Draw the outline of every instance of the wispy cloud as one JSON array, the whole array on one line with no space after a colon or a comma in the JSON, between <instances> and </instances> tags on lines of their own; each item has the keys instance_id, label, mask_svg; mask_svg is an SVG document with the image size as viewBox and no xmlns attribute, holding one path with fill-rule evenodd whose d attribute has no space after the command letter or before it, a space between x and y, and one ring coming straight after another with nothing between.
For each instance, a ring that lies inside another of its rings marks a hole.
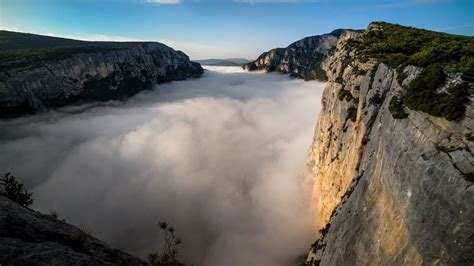
<instances>
[{"instance_id":1,"label":"wispy cloud","mask_svg":"<svg viewBox=\"0 0 474 266\"><path fill-rule=\"evenodd\" d=\"M317 0L235 0L233 1L237 3L252 4L261 4L280 3L307 3L311 2L312 3L317 2Z\"/></svg>"},{"instance_id":2,"label":"wispy cloud","mask_svg":"<svg viewBox=\"0 0 474 266\"><path fill-rule=\"evenodd\" d=\"M180 4L181 2L181 0L145 0L146 3L159 4L168 4L173 5Z\"/></svg>"},{"instance_id":3,"label":"wispy cloud","mask_svg":"<svg viewBox=\"0 0 474 266\"><path fill-rule=\"evenodd\" d=\"M405 1L395 1L387 3L381 4L376 5L375 7L382 8L404 8L422 5L427 5L440 4L450 2L450 0L407 0Z\"/></svg>"}]
</instances>

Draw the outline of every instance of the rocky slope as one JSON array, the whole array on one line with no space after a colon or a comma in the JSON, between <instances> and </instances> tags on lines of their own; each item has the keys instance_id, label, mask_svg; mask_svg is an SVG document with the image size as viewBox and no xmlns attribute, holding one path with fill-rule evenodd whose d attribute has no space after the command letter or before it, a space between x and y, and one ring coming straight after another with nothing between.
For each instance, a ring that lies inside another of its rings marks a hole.
<instances>
[{"instance_id":1,"label":"rocky slope","mask_svg":"<svg viewBox=\"0 0 474 266\"><path fill-rule=\"evenodd\" d=\"M202 74L203 70L198 63L191 62L185 54L159 43L148 42L138 43L108 43L73 41L74 46L46 48L37 48L32 56L28 57L23 55L31 50L20 49L2 50L0 58L0 117L13 116L43 110L48 107L59 106L81 101L100 101L125 98L159 83L196 77Z\"/></svg>"},{"instance_id":2,"label":"rocky slope","mask_svg":"<svg viewBox=\"0 0 474 266\"><path fill-rule=\"evenodd\" d=\"M462 119L451 121L422 112L400 107L408 114L407 118L397 120L389 109L392 98L404 92L406 87L423 69L408 65L403 67L403 76L393 68L374 59L364 60L357 56L357 44L369 31L384 30L373 23L365 33L345 32L339 38L335 52L321 64L328 76L329 81L323 95L322 106L309 154L308 164L314 179L313 196L318 215L319 237L312 247L308 260L309 265L407 265L472 265L474 258L474 188L471 178L474 171L474 143L471 135L474 130L474 108L471 82L470 101ZM451 82L459 82L459 76L451 75Z\"/></svg>"},{"instance_id":3,"label":"rocky slope","mask_svg":"<svg viewBox=\"0 0 474 266\"><path fill-rule=\"evenodd\" d=\"M25 208L1 195L0 197L0 264L3 265L146 265L146 263L135 257L113 248L101 241L91 236L86 232L74 226L50 216Z\"/></svg>"},{"instance_id":4,"label":"rocky slope","mask_svg":"<svg viewBox=\"0 0 474 266\"><path fill-rule=\"evenodd\" d=\"M335 48L338 38L345 30L339 29L327 34L308 37L293 43L285 48L276 48L262 54L254 61L244 65L243 68L250 71L263 70L267 72L274 72L274 71L302 78L308 80L316 79L325 80L326 78L323 71L321 71L321 63L329 52Z\"/></svg>"}]
</instances>

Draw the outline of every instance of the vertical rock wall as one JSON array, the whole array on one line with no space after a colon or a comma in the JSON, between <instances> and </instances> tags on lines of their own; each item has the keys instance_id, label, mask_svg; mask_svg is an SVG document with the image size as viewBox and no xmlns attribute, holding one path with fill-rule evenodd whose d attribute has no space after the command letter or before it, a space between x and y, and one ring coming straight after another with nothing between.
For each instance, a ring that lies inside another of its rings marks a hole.
<instances>
[{"instance_id":1,"label":"vertical rock wall","mask_svg":"<svg viewBox=\"0 0 474 266\"><path fill-rule=\"evenodd\" d=\"M417 111L406 110L410 117L404 119L394 119L388 109L391 98L403 89L397 81L395 70L371 60L363 63L355 59L354 50L351 39L361 38L362 33L347 32L340 37L335 52L321 64L327 73L329 81L323 95L322 106L308 158L308 164L314 179L313 199L317 209L321 236L313 245L308 260L310 264L335 265L423 265L427 264L448 265L471 265L474 261L474 189L472 182L466 181L463 176L474 171L474 142L465 136L474 131L474 107L471 100L463 120L452 122ZM420 69L410 66L404 68L407 76L403 83L407 83L419 73Z\"/></svg>"}]
</instances>

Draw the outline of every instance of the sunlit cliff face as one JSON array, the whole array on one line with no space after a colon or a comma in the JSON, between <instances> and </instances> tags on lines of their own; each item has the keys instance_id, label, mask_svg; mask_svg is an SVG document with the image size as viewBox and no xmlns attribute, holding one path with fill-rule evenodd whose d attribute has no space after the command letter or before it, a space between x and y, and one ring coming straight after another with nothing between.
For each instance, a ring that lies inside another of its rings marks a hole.
<instances>
[{"instance_id":1,"label":"sunlit cliff face","mask_svg":"<svg viewBox=\"0 0 474 266\"><path fill-rule=\"evenodd\" d=\"M305 252L314 236L312 207L310 203L311 181L304 174L307 153L319 109L323 84L291 79L285 76L244 73L238 68L212 68L200 79L161 85L155 90L141 93L124 104L114 102L61 109L52 113L0 122L0 170L15 173L34 193L34 208L44 212L54 210L68 222L91 229L94 235L117 247L143 257L148 253L161 247L161 238L156 223L161 219L169 220L183 240L179 256L188 262L201 265L287 265Z\"/></svg>"}]
</instances>

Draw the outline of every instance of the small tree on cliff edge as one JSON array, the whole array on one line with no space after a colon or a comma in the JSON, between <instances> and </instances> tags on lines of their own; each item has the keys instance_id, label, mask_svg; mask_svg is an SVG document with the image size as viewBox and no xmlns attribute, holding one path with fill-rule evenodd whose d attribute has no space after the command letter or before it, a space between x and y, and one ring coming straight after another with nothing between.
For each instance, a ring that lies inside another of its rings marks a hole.
<instances>
[{"instance_id":1,"label":"small tree on cliff edge","mask_svg":"<svg viewBox=\"0 0 474 266\"><path fill-rule=\"evenodd\" d=\"M181 239L175 235L174 227L169 225L166 221L160 221L158 224L159 228L164 232L164 245L163 249L161 253L157 252L149 254L148 259L150 265L155 266L183 266L184 264L177 259L178 249L177 251L177 246L181 244Z\"/></svg>"},{"instance_id":2,"label":"small tree on cliff edge","mask_svg":"<svg viewBox=\"0 0 474 266\"><path fill-rule=\"evenodd\" d=\"M3 178L0 178L0 194L19 204L24 207L27 207L33 203L32 194L27 191L24 187L24 185L17 181L15 177L9 173L6 173Z\"/></svg>"}]
</instances>

